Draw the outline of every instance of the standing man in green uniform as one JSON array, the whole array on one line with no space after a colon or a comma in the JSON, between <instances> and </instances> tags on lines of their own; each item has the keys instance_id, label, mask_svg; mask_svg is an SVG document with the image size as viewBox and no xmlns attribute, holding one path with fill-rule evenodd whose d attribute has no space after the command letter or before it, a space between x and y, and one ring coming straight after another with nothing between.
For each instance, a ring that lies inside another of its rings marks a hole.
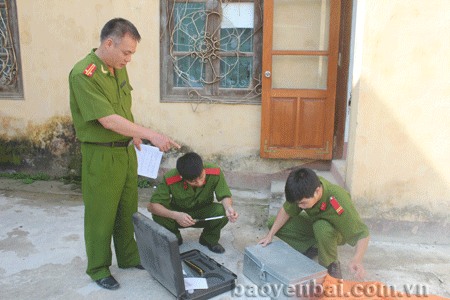
<instances>
[{"instance_id":1,"label":"standing man in green uniform","mask_svg":"<svg viewBox=\"0 0 450 300\"><path fill-rule=\"evenodd\" d=\"M69 76L70 98L70 107L77 136L81 142L82 162L82 189L85 212L84 224L85 232L85 241L88 261L87 274L103 288L112 289L118 288L119 284L111 275L109 268L112 260L111 245L111 236L114 241L114 245L118 266L122 268L134 267L142 269L135 239L131 215L137 211L137 160L134 145L140 150L141 138L149 140L162 151L166 151L173 145L179 148L180 146L164 135L135 124L131 110L131 94L132 88L129 82L126 66L135 52L140 36L134 25L125 19L115 18L106 23L101 32L100 40L101 45L74 66Z\"/></svg>"},{"instance_id":2,"label":"standing man in green uniform","mask_svg":"<svg viewBox=\"0 0 450 300\"><path fill-rule=\"evenodd\" d=\"M286 201L276 216L269 219L269 234L258 242L264 247L271 242L274 235L278 237L300 252L311 258L318 254L319 264L327 268L330 275L336 278L342 278L340 266L337 254L337 245L342 245L346 243L356 246L354 256L349 265L350 271L360 280L365 277L366 272L361 262L366 251L370 238L367 226L363 223L352 202L348 193L342 188L329 182L323 178L316 175L311 169L301 168L290 173L285 186Z\"/></svg>"},{"instance_id":3,"label":"standing man in green uniform","mask_svg":"<svg viewBox=\"0 0 450 300\"><path fill-rule=\"evenodd\" d=\"M158 186L151 198L147 210L153 214L153 220L166 228L177 236L179 245L183 242L179 228L187 227L204 228L199 240L200 244L207 246L210 251L217 253L223 253L225 250L218 242L220 238L220 230L230 221L235 222L239 215L232 206L233 202L231 197L231 193L228 187L223 174L218 166L210 163L203 164L201 157L197 153L191 152L185 154L177 160L176 168L166 173L162 181ZM222 216L226 215L227 218L222 218L204 221L196 221L199 219ZM214 201L214 192L217 199L221 204Z\"/></svg>"}]
</instances>

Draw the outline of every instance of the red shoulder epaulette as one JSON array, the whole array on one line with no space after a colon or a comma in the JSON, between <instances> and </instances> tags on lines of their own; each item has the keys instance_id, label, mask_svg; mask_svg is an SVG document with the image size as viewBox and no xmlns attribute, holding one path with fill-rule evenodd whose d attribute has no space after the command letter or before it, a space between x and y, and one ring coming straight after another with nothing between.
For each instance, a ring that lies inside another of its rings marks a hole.
<instances>
[{"instance_id":1,"label":"red shoulder epaulette","mask_svg":"<svg viewBox=\"0 0 450 300\"><path fill-rule=\"evenodd\" d=\"M92 63L82 72L89 77L91 77L95 71L97 67L95 64Z\"/></svg>"},{"instance_id":2,"label":"red shoulder epaulette","mask_svg":"<svg viewBox=\"0 0 450 300\"><path fill-rule=\"evenodd\" d=\"M178 175L174 176L166 178L166 181L168 185L169 185L173 184L182 180L182 179L181 175Z\"/></svg>"},{"instance_id":3,"label":"red shoulder epaulette","mask_svg":"<svg viewBox=\"0 0 450 300\"><path fill-rule=\"evenodd\" d=\"M331 203L333 207L340 216L342 214L344 210L334 197L330 197L330 203Z\"/></svg>"},{"instance_id":4,"label":"red shoulder epaulette","mask_svg":"<svg viewBox=\"0 0 450 300\"><path fill-rule=\"evenodd\" d=\"M220 175L220 168L213 168L209 169L205 169L205 173L208 175Z\"/></svg>"}]
</instances>

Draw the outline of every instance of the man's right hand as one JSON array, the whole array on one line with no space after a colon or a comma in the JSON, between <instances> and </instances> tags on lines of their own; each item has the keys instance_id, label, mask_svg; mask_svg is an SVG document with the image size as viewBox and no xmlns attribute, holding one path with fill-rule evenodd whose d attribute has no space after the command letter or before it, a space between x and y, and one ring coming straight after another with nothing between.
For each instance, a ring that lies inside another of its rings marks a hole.
<instances>
[{"instance_id":1,"label":"man's right hand","mask_svg":"<svg viewBox=\"0 0 450 300\"><path fill-rule=\"evenodd\" d=\"M275 219L273 224L270 229L268 234L262 239L257 243L257 245L262 244L263 247L267 246L272 240L273 236L275 236L279 229L287 222L290 217L286 212L283 206L282 206L279 211Z\"/></svg>"},{"instance_id":2,"label":"man's right hand","mask_svg":"<svg viewBox=\"0 0 450 300\"><path fill-rule=\"evenodd\" d=\"M265 237L258 242L257 245L262 244L263 248L264 247L271 243L272 239L269 235Z\"/></svg>"},{"instance_id":3,"label":"man's right hand","mask_svg":"<svg viewBox=\"0 0 450 300\"><path fill-rule=\"evenodd\" d=\"M163 152L168 150L170 149L172 145L178 148L178 150L181 146L176 143L171 139L165 135L163 134L157 133L150 139L151 143L156 147L160 149L159 150Z\"/></svg>"},{"instance_id":4,"label":"man's right hand","mask_svg":"<svg viewBox=\"0 0 450 300\"><path fill-rule=\"evenodd\" d=\"M195 225L196 222L192 218L191 216L187 214L179 211L175 219L180 226L184 227L188 227L190 226Z\"/></svg>"},{"instance_id":5,"label":"man's right hand","mask_svg":"<svg viewBox=\"0 0 450 300\"><path fill-rule=\"evenodd\" d=\"M171 139L165 135L154 131L136 124L117 114L113 114L105 117L99 118L98 120L103 127L107 129L111 130L122 135L128 136L134 138L148 139L155 146L161 151L165 151L170 149L172 145L178 148L182 147L176 143Z\"/></svg>"}]
</instances>

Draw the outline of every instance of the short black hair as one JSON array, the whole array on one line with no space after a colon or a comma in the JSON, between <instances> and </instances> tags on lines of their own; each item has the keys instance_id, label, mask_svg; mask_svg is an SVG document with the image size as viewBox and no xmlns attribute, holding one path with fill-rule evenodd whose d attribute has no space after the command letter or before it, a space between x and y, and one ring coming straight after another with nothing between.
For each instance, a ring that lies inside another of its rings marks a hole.
<instances>
[{"instance_id":1,"label":"short black hair","mask_svg":"<svg viewBox=\"0 0 450 300\"><path fill-rule=\"evenodd\" d=\"M286 200L291 203L298 202L305 198L309 198L313 197L316 190L321 184L319 179L315 172L308 168L299 168L299 169L292 171L289 175L286 182L285 188L285 192Z\"/></svg>"},{"instance_id":2,"label":"short black hair","mask_svg":"<svg viewBox=\"0 0 450 300\"><path fill-rule=\"evenodd\" d=\"M100 40L102 44L106 39L111 38L117 43L120 39L128 33L138 42L140 41L141 37L136 27L129 21L125 19L121 18L114 18L106 23L101 31Z\"/></svg>"},{"instance_id":3,"label":"short black hair","mask_svg":"<svg viewBox=\"0 0 450 300\"><path fill-rule=\"evenodd\" d=\"M203 162L201 157L197 153L193 152L189 152L177 159L176 168L183 179L188 180L193 180L199 177L203 170Z\"/></svg>"}]
</instances>

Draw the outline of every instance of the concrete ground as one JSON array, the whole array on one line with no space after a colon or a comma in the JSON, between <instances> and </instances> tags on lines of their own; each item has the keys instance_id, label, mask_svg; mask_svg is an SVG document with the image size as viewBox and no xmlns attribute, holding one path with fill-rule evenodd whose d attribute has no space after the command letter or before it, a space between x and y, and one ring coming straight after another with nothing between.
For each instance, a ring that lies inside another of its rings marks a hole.
<instances>
[{"instance_id":1,"label":"concrete ground","mask_svg":"<svg viewBox=\"0 0 450 300\"><path fill-rule=\"evenodd\" d=\"M0 179L0 283L1 299L176 299L146 271L131 269L118 269L114 256L111 268L112 275L121 283L119 290L111 291L100 288L85 274L86 262L83 234L83 206L80 189L77 185L66 185L56 181L25 184L18 180ZM450 298L450 249L448 245L411 243L408 239L393 238L394 231L383 232L372 232L372 238L363 262L368 273L365 281L378 281L405 293L410 290ZM270 190L255 191L238 189L233 189L234 208L241 214L237 223L229 224L225 227L220 241L227 251L221 255L213 253L197 242L201 229L185 229L182 233L185 242L180 248L181 252L197 248L238 275L237 283L245 290L227 292L212 299L270 299L250 292L253 284L242 272L245 246L253 245L268 232L266 225L270 209L274 210L273 197ZM344 280L355 280L345 267L351 259L354 248L348 246L341 246L339 251ZM146 206L153 189L140 189L139 212L149 216ZM324 177L331 175L325 171ZM426 236L421 240L428 240Z\"/></svg>"}]
</instances>

